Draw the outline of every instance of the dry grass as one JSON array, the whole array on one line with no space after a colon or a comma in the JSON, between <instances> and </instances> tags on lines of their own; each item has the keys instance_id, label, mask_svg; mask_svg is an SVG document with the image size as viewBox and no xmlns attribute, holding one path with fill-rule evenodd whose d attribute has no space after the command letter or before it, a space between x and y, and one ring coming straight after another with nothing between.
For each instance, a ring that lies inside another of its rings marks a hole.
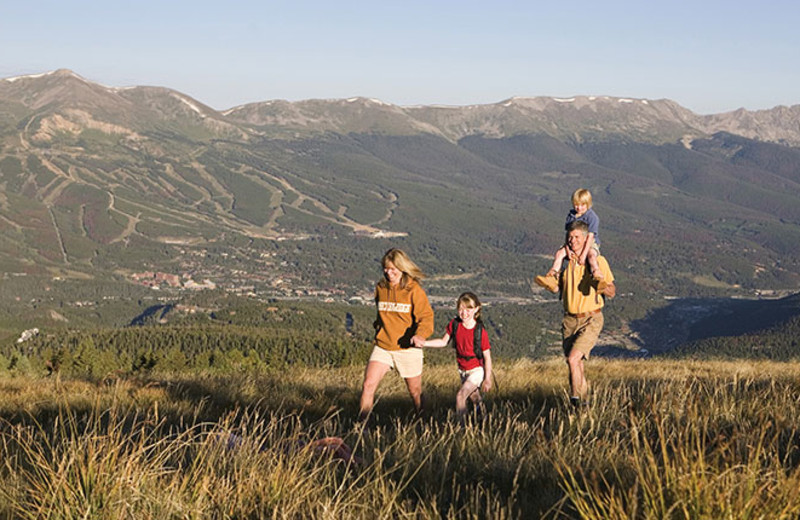
<instances>
[{"instance_id":1,"label":"dry grass","mask_svg":"<svg viewBox=\"0 0 800 520\"><path fill-rule=\"evenodd\" d=\"M586 368L593 389L591 406L575 414L565 405L566 368L562 362L497 364L498 389L489 399L491 411L486 421L460 425L452 413L457 382L453 367L429 367L424 374L429 413L415 419L402 382L391 373L380 388L373 421L366 430L354 422L362 368L208 377L173 376L144 381L120 380L98 386L76 381L10 379L0 381L0 517L5 518L747 518L797 518L800 514L800 433L800 364L756 362L611 361L591 359ZM308 441L334 435L342 437L364 462L348 462L309 446Z\"/></svg>"}]
</instances>

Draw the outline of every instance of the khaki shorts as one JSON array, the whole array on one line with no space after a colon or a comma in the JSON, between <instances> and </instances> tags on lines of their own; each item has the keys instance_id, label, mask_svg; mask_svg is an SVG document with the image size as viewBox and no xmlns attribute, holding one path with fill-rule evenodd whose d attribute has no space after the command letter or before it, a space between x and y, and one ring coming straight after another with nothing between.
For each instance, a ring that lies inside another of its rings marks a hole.
<instances>
[{"instance_id":1,"label":"khaki shorts","mask_svg":"<svg viewBox=\"0 0 800 520\"><path fill-rule=\"evenodd\" d=\"M386 350L376 345L372 352L369 362L376 361L387 365L391 368L396 369L399 375L404 378L409 378L421 376L423 367L423 349L414 347L393 351Z\"/></svg>"},{"instance_id":2,"label":"khaki shorts","mask_svg":"<svg viewBox=\"0 0 800 520\"><path fill-rule=\"evenodd\" d=\"M591 351L594 347L602 330L604 322L602 311L595 314L580 318L569 315L564 315L562 322L562 345L564 353L567 357L572 349L576 349L580 352L588 359Z\"/></svg>"},{"instance_id":3,"label":"khaki shorts","mask_svg":"<svg viewBox=\"0 0 800 520\"><path fill-rule=\"evenodd\" d=\"M459 369L459 373L461 377L462 384L466 381L468 381L477 387L480 387L485 377L484 367L480 366L466 371Z\"/></svg>"}]
</instances>

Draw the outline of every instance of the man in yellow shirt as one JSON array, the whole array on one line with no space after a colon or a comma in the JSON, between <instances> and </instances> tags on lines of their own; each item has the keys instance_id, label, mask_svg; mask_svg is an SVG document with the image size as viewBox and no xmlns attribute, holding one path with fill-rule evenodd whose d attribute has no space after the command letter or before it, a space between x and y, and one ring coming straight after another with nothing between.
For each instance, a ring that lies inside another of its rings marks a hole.
<instances>
[{"instance_id":1,"label":"man in yellow shirt","mask_svg":"<svg viewBox=\"0 0 800 520\"><path fill-rule=\"evenodd\" d=\"M574 221L567 229L567 240L569 263L562 271L559 282L564 306L564 316L562 322L562 344L569 368L570 378L570 401L573 406L579 406L586 396L588 387L584 372L584 364L596 342L603 327L604 319L602 312L605 298L613 298L616 293L614 278L607 261L603 256L598 256L597 260L603 276L599 282L593 278L590 269L580 263L579 256L588 237L589 232L588 225L581 221Z\"/></svg>"}]
</instances>

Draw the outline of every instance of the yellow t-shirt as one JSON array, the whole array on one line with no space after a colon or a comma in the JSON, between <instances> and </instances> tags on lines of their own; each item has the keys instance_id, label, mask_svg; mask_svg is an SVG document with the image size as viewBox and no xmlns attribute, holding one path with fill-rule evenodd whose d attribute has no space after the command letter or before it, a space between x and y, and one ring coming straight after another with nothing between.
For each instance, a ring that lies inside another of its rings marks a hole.
<instances>
[{"instance_id":1,"label":"yellow t-shirt","mask_svg":"<svg viewBox=\"0 0 800 520\"><path fill-rule=\"evenodd\" d=\"M604 306L604 298L596 293L596 283L593 279L588 265L579 265L575 260L570 260L569 264L564 268L561 277L562 298L565 312L572 314L580 314L594 311L600 309ZM614 282L614 277L606 260L603 256L598 256L598 264L606 282L610 284Z\"/></svg>"}]
</instances>

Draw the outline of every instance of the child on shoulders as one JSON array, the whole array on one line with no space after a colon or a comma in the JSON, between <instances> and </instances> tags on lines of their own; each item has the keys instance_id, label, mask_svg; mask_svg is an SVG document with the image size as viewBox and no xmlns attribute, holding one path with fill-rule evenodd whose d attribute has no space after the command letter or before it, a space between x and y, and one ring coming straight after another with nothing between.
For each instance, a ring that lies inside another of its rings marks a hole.
<instances>
[{"instance_id":1,"label":"child on shoulders","mask_svg":"<svg viewBox=\"0 0 800 520\"><path fill-rule=\"evenodd\" d=\"M463 418L467 412L467 401L471 400L476 411L482 415L482 400L480 391L489 392L492 387L492 361L488 334L483 326L480 316L481 304L477 296L470 292L465 292L458 297L457 302L458 317L450 321L442 338L425 340L423 347L444 347L452 344L455 348L458 369L462 384L456 396L456 410L459 416ZM478 333L478 345L474 344Z\"/></svg>"},{"instance_id":2,"label":"child on shoulders","mask_svg":"<svg viewBox=\"0 0 800 520\"><path fill-rule=\"evenodd\" d=\"M598 285L598 290L601 290L607 286L597 260L600 253L599 248L600 244L599 235L599 218L592 208L592 195L588 189L577 189L572 196L572 202L573 208L568 213L565 224L565 230L574 221L578 220L586 222L589 227L589 234L582 251L574 259L581 265L588 264L594 279ZM555 252L553 265L545 275L537 275L534 282L554 293L558 291L558 276L562 268L562 264L569 254L569 249L565 243Z\"/></svg>"}]
</instances>

